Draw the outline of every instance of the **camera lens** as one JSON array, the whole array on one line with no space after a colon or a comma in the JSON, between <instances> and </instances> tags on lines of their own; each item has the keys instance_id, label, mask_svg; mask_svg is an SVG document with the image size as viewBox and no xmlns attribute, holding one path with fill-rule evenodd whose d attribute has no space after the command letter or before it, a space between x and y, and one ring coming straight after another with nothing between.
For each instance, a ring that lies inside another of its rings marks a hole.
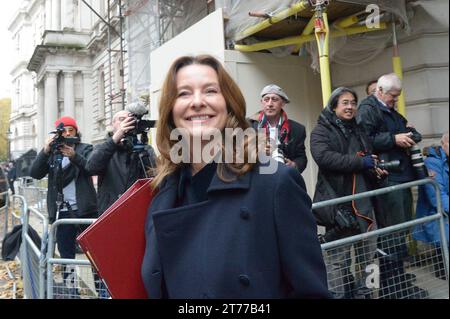
<instances>
[{"instance_id":1,"label":"camera lens","mask_svg":"<svg viewBox=\"0 0 450 319\"><path fill-rule=\"evenodd\" d=\"M423 166L424 164L422 153L417 145L413 145L410 149L411 158L413 166L417 168Z\"/></svg>"},{"instance_id":2,"label":"camera lens","mask_svg":"<svg viewBox=\"0 0 450 319\"><path fill-rule=\"evenodd\" d=\"M400 165L400 161L398 160L394 160L392 161L386 162L382 162L378 163L377 167L383 170L393 170L398 169Z\"/></svg>"},{"instance_id":3,"label":"camera lens","mask_svg":"<svg viewBox=\"0 0 450 319\"><path fill-rule=\"evenodd\" d=\"M419 147L416 145L414 145L410 147L411 161L414 168L416 172L418 178L421 179L428 177L428 173L424 163L423 156L421 152Z\"/></svg>"}]
</instances>

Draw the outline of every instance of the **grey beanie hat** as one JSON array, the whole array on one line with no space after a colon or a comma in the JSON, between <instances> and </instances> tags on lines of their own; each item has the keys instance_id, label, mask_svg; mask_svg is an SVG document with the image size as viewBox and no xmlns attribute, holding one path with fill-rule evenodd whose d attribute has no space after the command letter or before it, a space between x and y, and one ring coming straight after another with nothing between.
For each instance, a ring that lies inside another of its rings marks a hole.
<instances>
[{"instance_id":1,"label":"grey beanie hat","mask_svg":"<svg viewBox=\"0 0 450 319\"><path fill-rule=\"evenodd\" d=\"M269 84L263 88L260 95L261 95L261 98L268 94L276 94L280 96L286 103L290 103L290 100L284 91L278 86L274 84Z\"/></svg>"}]
</instances>

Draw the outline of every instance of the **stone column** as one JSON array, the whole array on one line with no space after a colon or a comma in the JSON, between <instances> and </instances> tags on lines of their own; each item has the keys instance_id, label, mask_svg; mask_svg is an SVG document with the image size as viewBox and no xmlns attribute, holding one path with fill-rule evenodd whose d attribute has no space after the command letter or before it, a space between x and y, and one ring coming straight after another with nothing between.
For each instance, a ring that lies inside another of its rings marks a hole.
<instances>
[{"instance_id":1,"label":"stone column","mask_svg":"<svg viewBox=\"0 0 450 319\"><path fill-rule=\"evenodd\" d=\"M44 87L43 83L39 82L37 85L38 94L37 113L37 149L39 149L43 146L46 139L47 133L45 129L46 129L45 117L46 112L45 107L45 94Z\"/></svg>"},{"instance_id":2,"label":"stone column","mask_svg":"<svg viewBox=\"0 0 450 319\"><path fill-rule=\"evenodd\" d=\"M51 30L52 28L52 0L45 0L45 29L47 30Z\"/></svg>"},{"instance_id":3,"label":"stone column","mask_svg":"<svg viewBox=\"0 0 450 319\"><path fill-rule=\"evenodd\" d=\"M61 30L61 0L52 0L52 30Z\"/></svg>"},{"instance_id":4,"label":"stone column","mask_svg":"<svg viewBox=\"0 0 450 319\"><path fill-rule=\"evenodd\" d=\"M58 105L57 82L57 77L58 71L47 71L45 78L45 105L46 115L45 134L55 129L54 123L58 117Z\"/></svg>"},{"instance_id":5,"label":"stone column","mask_svg":"<svg viewBox=\"0 0 450 319\"><path fill-rule=\"evenodd\" d=\"M74 77L75 71L63 71L64 79L64 110L63 115L65 116L69 116L75 118L75 107L74 86Z\"/></svg>"},{"instance_id":6,"label":"stone column","mask_svg":"<svg viewBox=\"0 0 450 319\"><path fill-rule=\"evenodd\" d=\"M93 86L92 71L82 71L83 85L83 132L83 137L84 141L92 141L93 134L94 130L93 107Z\"/></svg>"},{"instance_id":7,"label":"stone column","mask_svg":"<svg viewBox=\"0 0 450 319\"><path fill-rule=\"evenodd\" d=\"M61 16L63 17L61 21L61 29L68 28L73 29L74 27L74 4L73 0L60 0L61 2Z\"/></svg>"}]
</instances>

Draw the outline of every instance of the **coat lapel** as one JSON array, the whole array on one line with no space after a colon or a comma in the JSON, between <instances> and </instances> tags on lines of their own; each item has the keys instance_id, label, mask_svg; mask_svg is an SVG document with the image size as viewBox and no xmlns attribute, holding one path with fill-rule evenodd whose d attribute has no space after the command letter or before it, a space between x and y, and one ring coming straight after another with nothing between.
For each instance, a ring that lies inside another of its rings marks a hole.
<instances>
[{"instance_id":1,"label":"coat lapel","mask_svg":"<svg viewBox=\"0 0 450 319\"><path fill-rule=\"evenodd\" d=\"M249 188L251 180L251 176L250 172L239 177L235 177L235 179L229 182L225 182L220 179L217 175L217 173L214 175L210 185L207 191L209 193L220 191L231 190L236 189L245 190Z\"/></svg>"},{"instance_id":2,"label":"coat lapel","mask_svg":"<svg viewBox=\"0 0 450 319\"><path fill-rule=\"evenodd\" d=\"M166 178L167 180L158 192L158 200L154 204L153 211L158 213L168 212L174 209L176 205L178 194L179 180L180 176L179 171ZM251 181L251 172L243 175L236 178L230 182L223 182L215 173L208 189L207 190L208 194L231 190L245 190L249 189ZM189 209L190 205L184 207ZM180 206L177 210L183 209Z\"/></svg>"}]
</instances>

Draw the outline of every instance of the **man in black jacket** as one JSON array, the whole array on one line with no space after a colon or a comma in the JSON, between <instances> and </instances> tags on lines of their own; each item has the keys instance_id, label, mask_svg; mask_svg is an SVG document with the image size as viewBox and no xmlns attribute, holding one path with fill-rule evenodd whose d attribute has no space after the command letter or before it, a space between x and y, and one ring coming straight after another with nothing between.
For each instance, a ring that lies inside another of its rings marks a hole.
<instances>
[{"instance_id":1,"label":"man in black jacket","mask_svg":"<svg viewBox=\"0 0 450 319\"><path fill-rule=\"evenodd\" d=\"M421 136L395 108L396 103L402 91L402 83L396 74L392 73L381 76L377 83L376 93L361 101L358 110L357 122L362 125L373 144L374 151L382 160L389 161L397 160L401 162L398 170L390 170L385 186L393 186L415 180L416 176L411 160L410 148L421 140ZM414 275L404 274L403 265L403 260L407 255L406 239L404 235L398 235L394 237L383 237L380 241L380 248L387 254L380 263L380 268L382 273L381 280L386 286L395 287L396 282L387 277L398 278L398 281L409 279L414 279ZM383 207L377 215L378 226L382 228L412 220L412 194L410 188L385 194L379 197ZM402 298L400 293L397 297Z\"/></svg>"},{"instance_id":2,"label":"man in black jacket","mask_svg":"<svg viewBox=\"0 0 450 319\"><path fill-rule=\"evenodd\" d=\"M287 166L295 167L301 174L307 166L307 160L304 143L306 138L306 132L305 127L301 124L288 118L286 113L284 107L290 100L284 91L278 86L274 84L270 84L263 88L261 92L261 102L262 110L250 118L249 120L253 128L266 130L266 135L278 144L278 148L272 156L281 152L284 161Z\"/></svg>"},{"instance_id":3,"label":"man in black jacket","mask_svg":"<svg viewBox=\"0 0 450 319\"><path fill-rule=\"evenodd\" d=\"M123 143L123 139L127 133L134 129L135 125L135 119L127 110L122 110L115 114L112 121L113 132L112 136L108 138L106 142L95 146L94 150L87 162L86 169L93 175L98 175L98 209L100 215L108 208L137 180L146 176L146 171L156 167L156 162L154 150L150 145L145 145L145 149L140 152L134 152L128 148ZM144 168L140 158L143 155L148 158L150 165Z\"/></svg>"},{"instance_id":4,"label":"man in black jacket","mask_svg":"<svg viewBox=\"0 0 450 319\"><path fill-rule=\"evenodd\" d=\"M92 151L93 147L89 144L81 143L78 141L71 145L61 142L55 143L56 134L48 138L43 148L33 163L30 169L30 176L36 179L41 179L48 174L48 183L47 202L49 223L53 223L56 219L71 218L97 218L97 207L95 190L91 177L85 168L87 158ZM62 258L74 259L76 254L76 241L77 229L76 225L66 225L58 226L56 237L59 251ZM55 123L55 127L60 127L62 122L64 131L61 135L65 138L71 138L80 137L76 121L72 118L67 116L59 118ZM64 202L57 208L57 194L62 192ZM59 160L61 164L62 171L59 170ZM64 278L69 275L65 271ZM57 215L59 208L59 217Z\"/></svg>"},{"instance_id":5,"label":"man in black jacket","mask_svg":"<svg viewBox=\"0 0 450 319\"><path fill-rule=\"evenodd\" d=\"M15 194L14 182L15 182L17 176L16 169L14 162L10 161L7 175L9 184L9 186L13 195Z\"/></svg>"}]
</instances>

